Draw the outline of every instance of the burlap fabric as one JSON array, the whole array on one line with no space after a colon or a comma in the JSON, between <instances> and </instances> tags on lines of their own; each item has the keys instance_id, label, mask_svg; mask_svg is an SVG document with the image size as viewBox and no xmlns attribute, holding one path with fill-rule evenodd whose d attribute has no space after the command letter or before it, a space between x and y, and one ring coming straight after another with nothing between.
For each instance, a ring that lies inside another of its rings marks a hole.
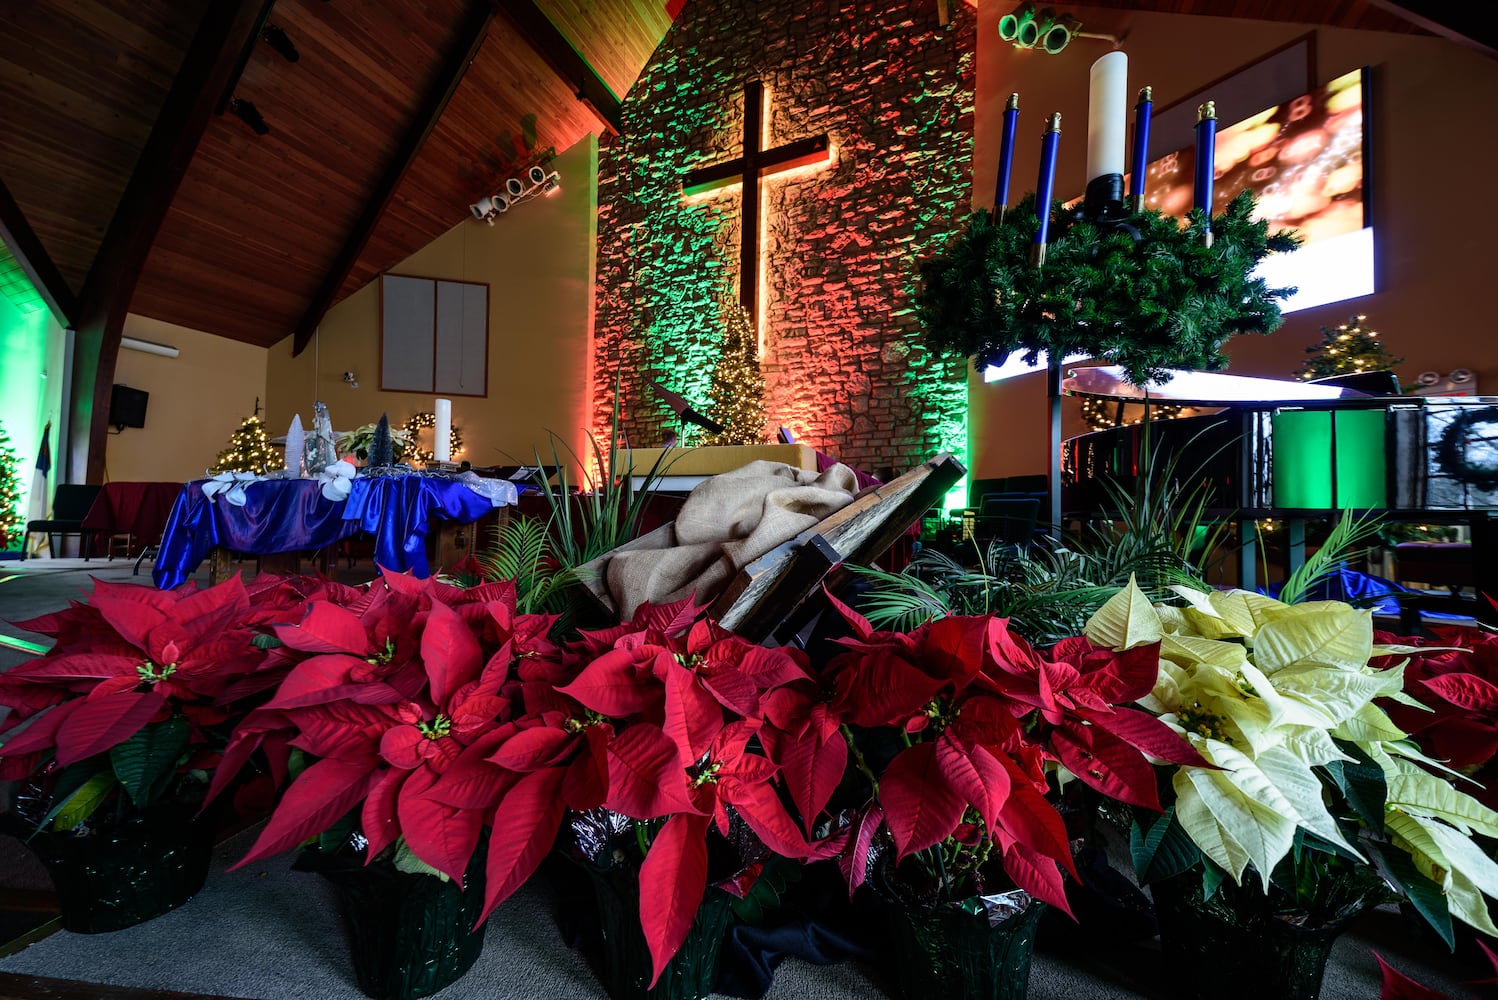
<instances>
[{"instance_id":1,"label":"burlap fabric","mask_svg":"<svg viewBox=\"0 0 1498 1000\"><path fill-rule=\"evenodd\" d=\"M669 547L616 553L605 566L605 581L622 617L628 618L643 602L664 603L692 596L701 604L715 597L742 567L850 503L856 490L855 474L841 463L820 474L777 462L755 461L737 470L712 477L693 489L674 522L674 541Z\"/></svg>"}]
</instances>

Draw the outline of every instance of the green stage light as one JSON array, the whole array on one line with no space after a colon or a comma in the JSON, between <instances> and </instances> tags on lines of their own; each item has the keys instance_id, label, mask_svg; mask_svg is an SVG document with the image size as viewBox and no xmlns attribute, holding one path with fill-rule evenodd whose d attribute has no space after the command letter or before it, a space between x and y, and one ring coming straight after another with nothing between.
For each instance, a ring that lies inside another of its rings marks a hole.
<instances>
[{"instance_id":1,"label":"green stage light","mask_svg":"<svg viewBox=\"0 0 1498 1000\"><path fill-rule=\"evenodd\" d=\"M1042 47L1048 54L1058 54L1066 47L1081 29L1082 25L1078 19L1069 15L1063 15L1056 18L1042 37Z\"/></svg>"},{"instance_id":2,"label":"green stage light","mask_svg":"<svg viewBox=\"0 0 1498 1000\"><path fill-rule=\"evenodd\" d=\"M998 31L1001 40L1018 44L1018 39L1023 28L1033 22L1035 17L1035 9L1033 4L1025 3L999 18Z\"/></svg>"},{"instance_id":3,"label":"green stage light","mask_svg":"<svg viewBox=\"0 0 1498 1000\"><path fill-rule=\"evenodd\" d=\"M1016 47L1031 48L1035 47L1040 40L1048 35L1055 20L1055 14L1052 9L1046 8L1037 13L1028 21L1020 27L1015 43Z\"/></svg>"}]
</instances>

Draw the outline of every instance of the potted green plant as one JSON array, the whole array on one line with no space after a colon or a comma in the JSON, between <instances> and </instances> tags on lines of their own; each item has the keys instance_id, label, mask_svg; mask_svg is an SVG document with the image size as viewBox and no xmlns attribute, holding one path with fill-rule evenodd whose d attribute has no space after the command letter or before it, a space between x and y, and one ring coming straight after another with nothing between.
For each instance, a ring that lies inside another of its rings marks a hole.
<instances>
[{"instance_id":1,"label":"potted green plant","mask_svg":"<svg viewBox=\"0 0 1498 1000\"><path fill-rule=\"evenodd\" d=\"M19 625L57 639L47 655L0 673L0 703L12 710L0 725L0 779L24 783L10 826L42 857L59 892L64 927L81 932L115 931L184 904L204 883L215 831L214 814L199 814L232 727L290 669L290 661L266 645L267 622L296 613L315 582L264 578L250 590L236 577L208 590L184 588L172 591L97 581L87 601Z\"/></svg>"},{"instance_id":2,"label":"potted green plant","mask_svg":"<svg viewBox=\"0 0 1498 1000\"><path fill-rule=\"evenodd\" d=\"M488 913L531 872L512 872L518 846L487 796L489 789L459 779L517 729L512 723L516 661L554 649L546 637L552 618L516 613L514 585L504 581L466 589L388 572L364 591L309 602L300 621L275 628L275 640L301 656L269 700L239 725L225 755L236 764L257 750L269 754L271 771L291 778L262 833L237 867L313 841L298 866L324 874L339 891L349 926L357 980L367 995L385 1000L429 995L456 980L477 960Z\"/></svg>"},{"instance_id":3,"label":"potted green plant","mask_svg":"<svg viewBox=\"0 0 1498 1000\"><path fill-rule=\"evenodd\" d=\"M1138 702L1188 739L1209 765L1178 765L1170 775L1167 817L1135 825L1132 841L1137 876L1155 886L1166 953L1182 966L1182 981L1215 995L1226 971L1241 995L1316 996L1331 940L1360 910L1387 897L1383 887L1365 877L1369 858L1438 929L1454 917L1491 933L1492 924L1482 893L1498 891L1498 868L1474 837L1498 837L1498 815L1462 791L1391 720L1375 699L1407 701L1402 664L1380 669L1369 660L1412 652L1404 647L1374 645L1370 612L1331 601L1289 605L1248 591L1208 592L1176 587L1182 606L1153 605L1132 585L1128 634L1095 620L1087 629L1093 641L1116 648L1159 641L1160 675L1153 691ZM1202 944L1194 935L1203 931L1216 935L1216 945Z\"/></svg>"},{"instance_id":4,"label":"potted green plant","mask_svg":"<svg viewBox=\"0 0 1498 1000\"><path fill-rule=\"evenodd\" d=\"M876 632L862 616L838 604L854 634L824 672L832 714L871 796L852 824L845 865L852 888L870 876L869 856L882 831L887 831L894 852L874 868L877 886L894 904L899 978L905 996L1024 997L1035 925L1042 904L1071 913L1061 873L1076 874L1066 827L1049 794L1049 770L1059 763L1095 789L1145 808L1158 809L1153 772L1145 754L1179 762L1202 762L1194 750L1162 722L1126 704L1153 687L1158 665L1154 647L1136 644L1120 652L1075 638L1044 655L1010 631L1007 620L991 616L945 617L908 632Z\"/></svg>"}]
</instances>

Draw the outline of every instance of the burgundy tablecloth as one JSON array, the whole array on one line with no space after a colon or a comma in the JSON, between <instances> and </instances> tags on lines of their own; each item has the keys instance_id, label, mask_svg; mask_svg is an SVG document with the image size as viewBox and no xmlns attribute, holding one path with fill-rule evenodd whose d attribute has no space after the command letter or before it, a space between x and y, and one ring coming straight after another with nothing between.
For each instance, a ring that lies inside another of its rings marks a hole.
<instances>
[{"instance_id":1,"label":"burgundy tablecloth","mask_svg":"<svg viewBox=\"0 0 1498 1000\"><path fill-rule=\"evenodd\" d=\"M183 484L172 482L111 482L103 485L98 496L82 522L82 529L96 533L96 544L100 535L131 534L136 546L152 545L158 542L167 523L174 503Z\"/></svg>"}]
</instances>

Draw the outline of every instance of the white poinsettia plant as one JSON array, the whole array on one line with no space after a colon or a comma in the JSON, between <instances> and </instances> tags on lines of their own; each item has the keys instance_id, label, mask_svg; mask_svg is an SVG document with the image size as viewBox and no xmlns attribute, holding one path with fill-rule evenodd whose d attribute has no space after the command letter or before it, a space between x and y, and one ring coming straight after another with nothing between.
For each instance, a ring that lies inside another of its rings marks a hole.
<instances>
[{"instance_id":1,"label":"white poinsettia plant","mask_svg":"<svg viewBox=\"0 0 1498 1000\"><path fill-rule=\"evenodd\" d=\"M1375 702L1382 698L1415 705L1404 692L1403 663L1380 669L1369 661L1409 653L1410 648L1374 644L1371 612L1337 602L1285 603L1248 591L1207 592L1175 586L1184 606L1155 605L1131 582L1088 623L1087 636L1096 644L1118 649L1159 642L1161 662L1155 689L1138 703L1183 734L1214 768L1181 765L1172 777L1175 819L1203 855L1240 885L1251 871L1268 887L1269 873L1311 833L1330 850L1379 863L1379 867L1449 941L1452 916L1489 935L1498 935L1483 895L1498 896L1498 866L1475 837L1498 837L1498 814L1455 786L1461 777L1425 755Z\"/></svg>"}]
</instances>

